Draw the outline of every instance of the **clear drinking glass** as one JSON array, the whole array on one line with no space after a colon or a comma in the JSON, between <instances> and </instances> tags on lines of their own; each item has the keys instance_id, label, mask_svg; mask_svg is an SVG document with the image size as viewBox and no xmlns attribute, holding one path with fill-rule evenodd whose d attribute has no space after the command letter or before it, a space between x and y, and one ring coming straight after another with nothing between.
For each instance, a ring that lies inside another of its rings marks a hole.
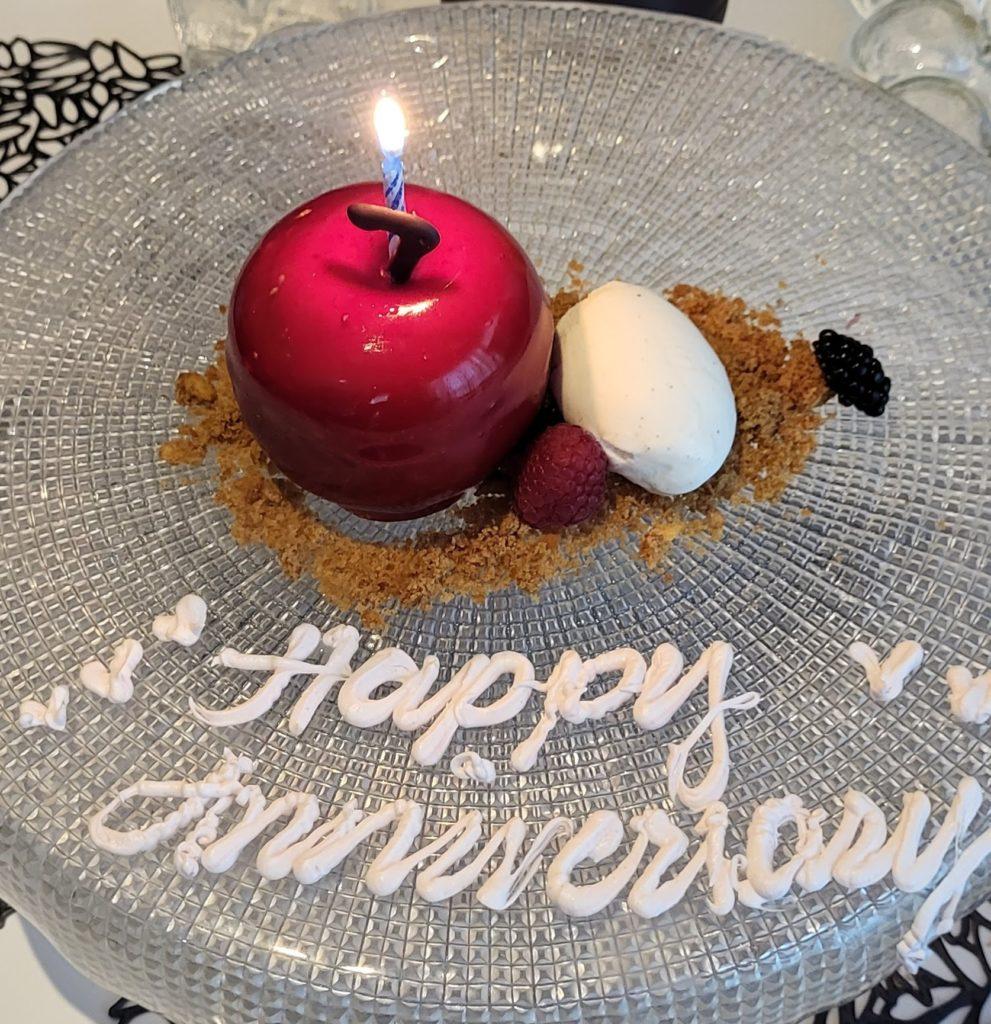
<instances>
[{"instance_id":1,"label":"clear drinking glass","mask_svg":"<svg viewBox=\"0 0 991 1024\"><path fill-rule=\"evenodd\" d=\"M987 29L991 0L968 0L966 6L954 0L890 0L880 4L854 34L849 55L855 70L864 77L892 91L984 151L991 151L991 63L988 58L989 38ZM864 0L859 0L858 6L871 6Z\"/></svg>"},{"instance_id":2,"label":"clear drinking glass","mask_svg":"<svg viewBox=\"0 0 991 1024\"><path fill-rule=\"evenodd\" d=\"M250 10L252 0L168 0L170 13L176 28L187 69L191 70L214 63L225 57L248 48L258 38L259 30Z\"/></svg>"},{"instance_id":3,"label":"clear drinking glass","mask_svg":"<svg viewBox=\"0 0 991 1024\"><path fill-rule=\"evenodd\" d=\"M383 11L429 5L438 0L168 0L169 9L181 43L185 65L189 71L206 66L246 49L265 36L300 25L342 21Z\"/></svg>"},{"instance_id":4,"label":"clear drinking glass","mask_svg":"<svg viewBox=\"0 0 991 1024\"><path fill-rule=\"evenodd\" d=\"M892 0L850 0L851 4L861 17L868 18Z\"/></svg>"},{"instance_id":5,"label":"clear drinking glass","mask_svg":"<svg viewBox=\"0 0 991 1024\"><path fill-rule=\"evenodd\" d=\"M976 148L991 152L991 118L986 108L974 91L954 81L936 76L920 76L896 83L890 91L965 139Z\"/></svg>"},{"instance_id":6,"label":"clear drinking glass","mask_svg":"<svg viewBox=\"0 0 991 1024\"><path fill-rule=\"evenodd\" d=\"M976 20L984 22L985 26L991 25L991 0L958 0L959 6L968 14ZM864 18L870 17L882 8L893 2L893 0L849 0L852 6Z\"/></svg>"},{"instance_id":7,"label":"clear drinking glass","mask_svg":"<svg viewBox=\"0 0 991 1024\"><path fill-rule=\"evenodd\" d=\"M854 67L862 76L884 86L918 75L937 75L965 81L974 73L980 62L987 41L978 23L953 0L893 0L865 21L855 34L851 44L851 56Z\"/></svg>"}]
</instances>

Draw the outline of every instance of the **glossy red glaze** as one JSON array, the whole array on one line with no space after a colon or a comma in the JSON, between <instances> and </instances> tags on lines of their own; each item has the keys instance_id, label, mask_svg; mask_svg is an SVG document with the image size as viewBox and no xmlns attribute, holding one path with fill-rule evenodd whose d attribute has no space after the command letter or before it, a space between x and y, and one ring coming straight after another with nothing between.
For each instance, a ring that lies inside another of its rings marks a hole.
<instances>
[{"instance_id":1,"label":"glossy red glaze","mask_svg":"<svg viewBox=\"0 0 991 1024\"><path fill-rule=\"evenodd\" d=\"M413 185L406 189L408 207L438 227L441 244L417 265L408 283L396 286L385 272L388 240L383 232L364 232L347 221L346 207L353 202L381 202L381 185L365 182L325 193L287 215L265 235L242 269L230 302L227 359L237 399L247 425L279 468L295 483L366 518L412 519L444 507L487 476L514 445L536 413L546 385L553 333L552 316L538 275L517 241L493 219L457 197Z\"/></svg>"}]
</instances>

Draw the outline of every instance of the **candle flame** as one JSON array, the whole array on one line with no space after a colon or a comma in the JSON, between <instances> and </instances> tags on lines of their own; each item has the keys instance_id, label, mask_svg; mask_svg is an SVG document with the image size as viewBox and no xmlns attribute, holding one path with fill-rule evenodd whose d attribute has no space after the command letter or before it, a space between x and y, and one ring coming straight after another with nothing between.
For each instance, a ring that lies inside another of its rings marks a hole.
<instances>
[{"instance_id":1,"label":"candle flame","mask_svg":"<svg viewBox=\"0 0 991 1024\"><path fill-rule=\"evenodd\" d=\"M405 118L401 107L393 97L385 95L377 103L374 114L374 124L380 147L385 154L397 155L402 153L407 134Z\"/></svg>"}]
</instances>

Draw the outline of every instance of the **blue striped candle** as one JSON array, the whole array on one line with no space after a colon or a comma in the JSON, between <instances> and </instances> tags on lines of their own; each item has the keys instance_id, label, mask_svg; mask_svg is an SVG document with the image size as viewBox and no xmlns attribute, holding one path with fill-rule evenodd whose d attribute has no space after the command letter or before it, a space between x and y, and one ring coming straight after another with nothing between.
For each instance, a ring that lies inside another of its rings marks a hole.
<instances>
[{"instance_id":1,"label":"blue striped candle","mask_svg":"<svg viewBox=\"0 0 991 1024\"><path fill-rule=\"evenodd\" d=\"M375 127L383 157L382 162L382 174L385 203L390 209L406 212L404 167L402 158L406 135L405 119L401 108L392 96L382 96L376 107L374 117Z\"/></svg>"},{"instance_id":2,"label":"blue striped candle","mask_svg":"<svg viewBox=\"0 0 991 1024\"><path fill-rule=\"evenodd\" d=\"M382 161L382 173L385 202L387 206L394 210L406 212L405 195L404 166L401 154L386 154Z\"/></svg>"}]
</instances>

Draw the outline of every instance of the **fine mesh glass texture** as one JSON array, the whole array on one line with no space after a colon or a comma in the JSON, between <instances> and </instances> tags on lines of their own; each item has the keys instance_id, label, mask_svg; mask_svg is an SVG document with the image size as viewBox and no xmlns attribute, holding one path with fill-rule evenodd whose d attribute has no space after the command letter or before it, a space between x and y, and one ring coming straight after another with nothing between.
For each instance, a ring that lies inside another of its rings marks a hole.
<instances>
[{"instance_id":1,"label":"fine mesh glass texture","mask_svg":"<svg viewBox=\"0 0 991 1024\"><path fill-rule=\"evenodd\" d=\"M246 856L228 876L177 878L169 849L124 861L94 849L84 819L122 781L207 772L227 744L257 759L267 789L311 788L326 808L351 796L368 805L404 794L426 803L429 836L474 806L492 822L616 807L626 818L649 803L666 804L666 744L687 734L706 706L699 692L665 732L641 734L628 713L554 731L539 766L526 777L508 771L508 752L540 714L534 701L516 723L457 737L500 767L496 786L480 791L409 763L410 736L384 726L370 732L345 726L331 701L297 741L280 722L300 683L263 719L219 735L184 714L189 696L220 706L247 694L257 680L207 663L219 645L276 650L301 620L325 627L339 618L307 582L288 583L266 551L237 548L203 471L171 469L155 455L184 416L171 399L176 372L209 363L234 275L258 236L286 210L321 190L376 174L370 108L383 86L400 96L410 124L409 177L460 194L502 219L529 250L553 292L577 258L592 284L619 278L661 288L683 280L776 305L789 331L851 328L878 349L895 384L888 415L875 421L835 406L808 469L776 506L729 507L725 540L677 548L667 581L606 545L581 573L547 586L538 603L512 591L395 616L381 635L363 632L364 651L395 642L417 656L436 651L446 670L477 651L526 650L543 677L566 646L590 654L624 642L647 652L669 638L692 657L716 637L738 648L730 692L761 691L763 710L731 717L730 848L741 849L745 822L758 802L792 789L835 816L848 786L867 790L894 821L905 788L923 787L939 817L963 772L987 782L988 740L950 720L942 673L949 664L988 665L991 166L962 142L889 96L779 48L702 24L636 12L531 4L453 4L284 38L157 94L59 157L0 214L0 632L4 638L0 735L0 893L36 922L81 970L180 1023L339 1020L593 1021L618 1019L787 1022L862 990L895 967L895 942L921 901L882 885L850 895L833 886L766 912L713 917L698 892L655 922L633 917L622 903L589 920L569 920L552 908L538 882L507 913L491 914L469 892L438 906L419 901L407 883L392 899L372 899L359 881L378 844L363 846L317 887L262 881ZM116 707L74 688L68 733L20 732L13 720L18 700L74 676L79 663L132 634L148 643L132 703ZM856 637L886 649L908 635L925 640L929 660L897 703L879 711L844 649ZM189 590L206 596L212 613L203 642L191 650L149 642L151 619ZM991 890L986 871L977 878L966 904Z\"/></svg>"}]
</instances>

